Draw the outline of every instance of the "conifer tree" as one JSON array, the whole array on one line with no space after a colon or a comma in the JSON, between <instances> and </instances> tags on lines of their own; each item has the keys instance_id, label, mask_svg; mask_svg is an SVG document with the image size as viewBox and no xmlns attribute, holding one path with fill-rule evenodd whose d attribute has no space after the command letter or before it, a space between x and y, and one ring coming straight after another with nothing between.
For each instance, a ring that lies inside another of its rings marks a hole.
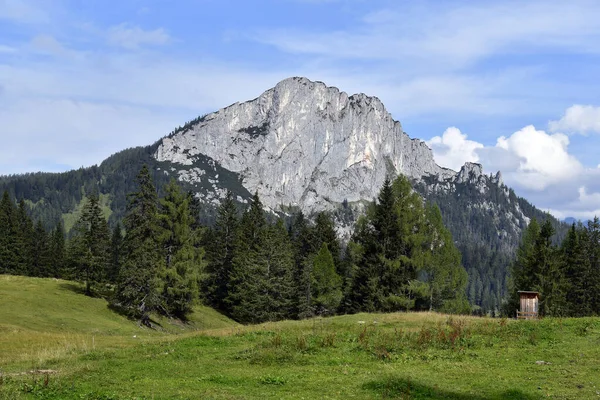
<instances>
[{"instance_id":1,"label":"conifer tree","mask_svg":"<svg viewBox=\"0 0 600 400\"><path fill-rule=\"evenodd\" d=\"M57 278L64 278L66 263L66 250L64 226L60 221L52 231L50 237L50 247L51 271L52 269L51 276Z\"/></svg>"},{"instance_id":2,"label":"conifer tree","mask_svg":"<svg viewBox=\"0 0 600 400\"><path fill-rule=\"evenodd\" d=\"M566 295L564 275L561 266L558 250L552 243L552 237L555 231L549 218L542 225L540 229L540 234L534 248L534 255L536 260L533 270L537 281L535 287L540 292L539 311L541 315L550 316L566 316L565 295Z\"/></svg>"},{"instance_id":3,"label":"conifer tree","mask_svg":"<svg viewBox=\"0 0 600 400\"><path fill-rule=\"evenodd\" d=\"M593 314L600 315L600 219L596 216L590 221L588 221L585 251L588 259L590 271L588 277L589 287L591 295L590 301Z\"/></svg>"},{"instance_id":4,"label":"conifer tree","mask_svg":"<svg viewBox=\"0 0 600 400\"><path fill-rule=\"evenodd\" d=\"M90 195L74 228L75 233L70 244L70 256L73 267L75 269L77 278L85 283L85 293L91 296L93 287L105 279L105 274L108 268L110 257L110 233L107 222L103 215L99 202L99 197L95 194Z\"/></svg>"},{"instance_id":5,"label":"conifer tree","mask_svg":"<svg viewBox=\"0 0 600 400\"><path fill-rule=\"evenodd\" d=\"M566 284L566 298L568 314L572 316L587 316L592 314L592 299L593 293L591 289L591 275L590 261L585 251L585 247L588 241L587 230L581 226L577 227L573 223L567 235L561 246L561 250L563 258Z\"/></svg>"},{"instance_id":6,"label":"conifer tree","mask_svg":"<svg viewBox=\"0 0 600 400\"><path fill-rule=\"evenodd\" d=\"M259 262L264 265L264 270L265 274L264 278L267 291L266 295L267 301L266 320L274 321L292 317L294 293L293 271L294 269L294 255L291 241L288 235L282 220L280 219L274 224L267 227L265 234L265 240L259 254Z\"/></svg>"},{"instance_id":7,"label":"conifer tree","mask_svg":"<svg viewBox=\"0 0 600 400\"><path fill-rule=\"evenodd\" d=\"M50 245L48 236L42 224L41 220L38 220L34 229L33 236L33 247L31 271L31 276L42 277L47 277L51 276L50 265Z\"/></svg>"},{"instance_id":8,"label":"conifer tree","mask_svg":"<svg viewBox=\"0 0 600 400\"><path fill-rule=\"evenodd\" d=\"M5 191L0 202L0 273L17 274L19 273L19 256L17 252L17 237L18 233L17 229L16 208L7 191Z\"/></svg>"},{"instance_id":9,"label":"conifer tree","mask_svg":"<svg viewBox=\"0 0 600 400\"><path fill-rule=\"evenodd\" d=\"M454 313L470 313L470 307L465 296L465 292L468 276L461 264L461 254L454 245L451 234L443 225L441 213L437 205L428 205L427 210L427 236L424 266L422 270L426 275L426 281L428 285L429 303L429 310L439 310Z\"/></svg>"},{"instance_id":10,"label":"conifer tree","mask_svg":"<svg viewBox=\"0 0 600 400\"><path fill-rule=\"evenodd\" d=\"M161 251L159 239L160 231L157 207L157 197L156 190L152 182L148 168L144 165L137 177L138 190L129 196L128 212L124 220L126 232L123 245L124 251L124 256L115 295L112 301L114 306L119 308L132 317L139 319L142 324L150 326L150 314L159 310L161 302L160 290L162 285L158 277L158 273L164 261Z\"/></svg>"},{"instance_id":11,"label":"conifer tree","mask_svg":"<svg viewBox=\"0 0 600 400\"><path fill-rule=\"evenodd\" d=\"M309 225L304 215L301 211L294 216L290 231L290 236L293 244L294 256L294 270L293 274L294 282L294 302L293 313L295 317L302 319L313 316L313 309L311 299L311 278L312 264L309 258L314 250L314 231Z\"/></svg>"},{"instance_id":12,"label":"conifer tree","mask_svg":"<svg viewBox=\"0 0 600 400\"><path fill-rule=\"evenodd\" d=\"M120 223L117 223L114 228L111 235L111 239L110 262L106 274L106 280L111 283L116 283L118 279L119 273L121 269L123 254L123 242L124 240L122 232L122 227Z\"/></svg>"},{"instance_id":13,"label":"conifer tree","mask_svg":"<svg viewBox=\"0 0 600 400\"><path fill-rule=\"evenodd\" d=\"M267 223L264 216L262 204L257 193L255 193L250 203L248 210L243 214L237 239L236 250L232 263L232 267L228 287L228 293L226 301L230 308L232 317L240 322L249 323L263 322L269 320L268 305L269 300L265 266L261 259L261 253L266 243L266 233Z\"/></svg>"},{"instance_id":14,"label":"conifer tree","mask_svg":"<svg viewBox=\"0 0 600 400\"><path fill-rule=\"evenodd\" d=\"M311 277L312 283L312 292L313 302L317 315L330 315L335 313L342 299L342 278L337 274L333 257L326 243L323 243L322 247L313 260L313 265Z\"/></svg>"},{"instance_id":15,"label":"conifer tree","mask_svg":"<svg viewBox=\"0 0 600 400\"><path fill-rule=\"evenodd\" d=\"M163 308L169 316L173 316L182 319L186 319L199 295L198 284L203 266L203 260L204 250L195 246L199 243L197 232L191 228L195 223L189 207L190 197L181 191L173 178L165 189L165 197L160 201L161 243L165 260L163 264L165 268L161 271L161 276L163 285L162 294Z\"/></svg>"},{"instance_id":16,"label":"conifer tree","mask_svg":"<svg viewBox=\"0 0 600 400\"><path fill-rule=\"evenodd\" d=\"M226 300L229 296L229 287L230 277L233 267L233 260L235 255L238 230L239 223L237 210L234 202L232 193L229 190L219 207L217 216L215 226L210 232L207 244L207 278L205 282L206 300L213 307L229 314L231 311L229 304Z\"/></svg>"},{"instance_id":17,"label":"conifer tree","mask_svg":"<svg viewBox=\"0 0 600 400\"><path fill-rule=\"evenodd\" d=\"M21 199L18 204L16 220L16 227L17 231L16 236L15 250L17 254L17 273L27 275L32 275L34 251L34 225L29 213L24 199Z\"/></svg>"},{"instance_id":18,"label":"conifer tree","mask_svg":"<svg viewBox=\"0 0 600 400\"><path fill-rule=\"evenodd\" d=\"M504 314L510 316L514 316L519 307L519 298L518 291L531 291L535 290L537 281L535 271L535 265L536 261L535 248L540 235L540 226L534 217L525 230L519 247L517 251L516 259L513 262L510 269L509 292L510 294L504 307Z\"/></svg>"}]
</instances>

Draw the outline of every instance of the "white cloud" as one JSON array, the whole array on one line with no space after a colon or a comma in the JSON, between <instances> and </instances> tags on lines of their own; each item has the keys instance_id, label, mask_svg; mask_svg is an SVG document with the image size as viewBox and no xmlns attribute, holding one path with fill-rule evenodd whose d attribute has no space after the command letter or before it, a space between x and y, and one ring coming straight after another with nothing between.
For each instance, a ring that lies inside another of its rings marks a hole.
<instances>
[{"instance_id":1,"label":"white cloud","mask_svg":"<svg viewBox=\"0 0 600 400\"><path fill-rule=\"evenodd\" d=\"M513 1L492 4L480 2L467 3L459 7L439 6L431 13L420 3L409 4L403 3L400 7L376 11L367 15L350 30L340 30L332 32L296 31L285 29L264 31L256 35L255 39L291 53L305 53L339 58L404 60L409 57L413 60L434 60L433 67L450 68L472 63L491 54L504 53L518 53L525 49L557 47L573 52L597 53L600 49L595 41L600 34L600 26L596 23L600 16L600 7L595 3L589 1L553 2L539 0L527 2Z\"/></svg>"},{"instance_id":2,"label":"white cloud","mask_svg":"<svg viewBox=\"0 0 600 400\"><path fill-rule=\"evenodd\" d=\"M111 27L108 32L108 40L110 44L130 49L136 49L145 45L164 45L170 41L170 36L162 27L154 30L144 30L137 26L131 26L127 24L121 24L116 26Z\"/></svg>"},{"instance_id":3,"label":"white cloud","mask_svg":"<svg viewBox=\"0 0 600 400\"><path fill-rule=\"evenodd\" d=\"M56 55L60 55L67 54L68 50L54 37L48 34L42 34L36 36L31 40L31 44L35 50L44 53Z\"/></svg>"},{"instance_id":4,"label":"white cloud","mask_svg":"<svg viewBox=\"0 0 600 400\"><path fill-rule=\"evenodd\" d=\"M466 134L462 134L458 128L454 127L449 127L441 136L436 136L425 143L433 149L435 159L438 165L456 170L459 170L462 165L466 162L475 162L479 161L479 157L475 150L484 147L482 144L474 141L468 140Z\"/></svg>"},{"instance_id":5,"label":"white cloud","mask_svg":"<svg viewBox=\"0 0 600 400\"><path fill-rule=\"evenodd\" d=\"M13 47L5 45L0 44L0 54L3 53L15 53L17 50Z\"/></svg>"},{"instance_id":6,"label":"white cloud","mask_svg":"<svg viewBox=\"0 0 600 400\"><path fill-rule=\"evenodd\" d=\"M549 129L555 132L560 131L564 132L585 134L591 132L600 133L600 107L596 107L591 105L577 105L577 104L568 108L562 118L557 121L551 121L549 124Z\"/></svg>"},{"instance_id":7,"label":"white cloud","mask_svg":"<svg viewBox=\"0 0 600 400\"><path fill-rule=\"evenodd\" d=\"M576 176L580 173L583 167L576 158L568 153L569 138L565 135L560 133L550 135L541 130L536 130L534 126L530 125L514 133L509 138L503 137L498 138L494 151L504 154L508 157L515 156L520 160L517 168L511 171L502 171L505 178L512 176L519 186L537 190L544 190L550 185L566 181ZM495 165L489 165L492 169Z\"/></svg>"},{"instance_id":8,"label":"white cloud","mask_svg":"<svg viewBox=\"0 0 600 400\"><path fill-rule=\"evenodd\" d=\"M501 136L497 141L496 145L487 147L480 143L470 140L455 127L448 128L441 137L437 136L425 142L432 148L436 162L440 165L457 170L466 162L481 162L488 172L501 171L508 185L535 191L542 191L551 185L563 183L570 180L582 172L583 168L579 161L568 152L569 139L566 135L558 133L554 134L549 134L530 125L523 128L508 137Z\"/></svg>"},{"instance_id":9,"label":"white cloud","mask_svg":"<svg viewBox=\"0 0 600 400\"><path fill-rule=\"evenodd\" d=\"M437 136L426 142L433 150L435 161L440 165L449 167L456 170L466 161L482 163L486 173L501 171L505 183L516 190L518 195L523 196L544 211L548 211L559 218L571 217L588 219L600 214L600 165L596 168L584 168L574 155L569 153L569 138L561 133L550 134L529 125L506 137L501 135L494 146L489 146L470 140L456 128L448 128L441 137Z\"/></svg>"},{"instance_id":10,"label":"white cloud","mask_svg":"<svg viewBox=\"0 0 600 400\"><path fill-rule=\"evenodd\" d=\"M0 19L10 20L19 23L39 23L48 21L48 17L44 11L33 1L29 0L0 0Z\"/></svg>"}]
</instances>

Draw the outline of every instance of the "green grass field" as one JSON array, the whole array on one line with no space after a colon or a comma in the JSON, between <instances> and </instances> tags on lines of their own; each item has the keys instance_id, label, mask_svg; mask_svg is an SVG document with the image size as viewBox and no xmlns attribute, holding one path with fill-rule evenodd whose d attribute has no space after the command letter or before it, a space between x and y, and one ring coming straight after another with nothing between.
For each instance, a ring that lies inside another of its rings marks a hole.
<instances>
[{"instance_id":1,"label":"green grass field","mask_svg":"<svg viewBox=\"0 0 600 400\"><path fill-rule=\"evenodd\" d=\"M79 285L66 281L0 276L0 398L83 399L278 399L375 398L424 399L600 399L600 318L523 321L449 316L431 313L362 314L304 321L288 321L251 326L240 326L208 308L198 308L188 326L159 320L163 330L151 331L110 311L104 300L88 298L81 294Z\"/></svg>"}]
</instances>

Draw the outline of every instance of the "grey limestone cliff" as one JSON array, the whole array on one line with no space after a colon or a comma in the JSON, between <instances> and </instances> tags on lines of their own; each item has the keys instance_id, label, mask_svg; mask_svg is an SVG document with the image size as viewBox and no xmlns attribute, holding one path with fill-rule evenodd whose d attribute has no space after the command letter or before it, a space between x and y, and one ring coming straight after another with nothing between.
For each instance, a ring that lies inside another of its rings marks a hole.
<instances>
[{"instance_id":1,"label":"grey limestone cliff","mask_svg":"<svg viewBox=\"0 0 600 400\"><path fill-rule=\"evenodd\" d=\"M244 187L250 192L258 191L265 205L273 209L289 205L298 207L307 213L331 207L344 201L353 202L374 199L387 175L393 177L401 173L416 180L424 176L435 176L441 180L454 178L456 172L437 166L431 151L421 140L410 138L403 130L400 122L395 121L378 98L359 94L350 96L336 88L304 78L290 78L282 81L253 100L234 104L206 116L194 125L162 140L155 154L156 160L184 167L179 173L179 179L188 181L202 178L204 172L196 163L202 157L207 156L223 168L238 174Z\"/></svg>"}]
</instances>

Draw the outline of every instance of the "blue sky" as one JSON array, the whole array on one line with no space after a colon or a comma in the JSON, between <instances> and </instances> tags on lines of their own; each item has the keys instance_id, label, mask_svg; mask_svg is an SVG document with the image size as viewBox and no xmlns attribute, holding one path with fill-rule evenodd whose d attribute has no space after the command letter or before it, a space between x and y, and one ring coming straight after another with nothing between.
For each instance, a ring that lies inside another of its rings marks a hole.
<instances>
[{"instance_id":1,"label":"blue sky","mask_svg":"<svg viewBox=\"0 0 600 400\"><path fill-rule=\"evenodd\" d=\"M238 101L249 100L288 76L306 76L351 93L361 92L379 97L411 136L428 141L439 164L457 169L466 161L481 162L487 172L502 171L505 182L536 205L559 216L586 218L600 213L600 79L600 3L596 1L431 1L291 0L267 1L59 0L0 0L0 175L36 171L60 171L94 164L123 148L152 143L187 120Z\"/></svg>"}]
</instances>

